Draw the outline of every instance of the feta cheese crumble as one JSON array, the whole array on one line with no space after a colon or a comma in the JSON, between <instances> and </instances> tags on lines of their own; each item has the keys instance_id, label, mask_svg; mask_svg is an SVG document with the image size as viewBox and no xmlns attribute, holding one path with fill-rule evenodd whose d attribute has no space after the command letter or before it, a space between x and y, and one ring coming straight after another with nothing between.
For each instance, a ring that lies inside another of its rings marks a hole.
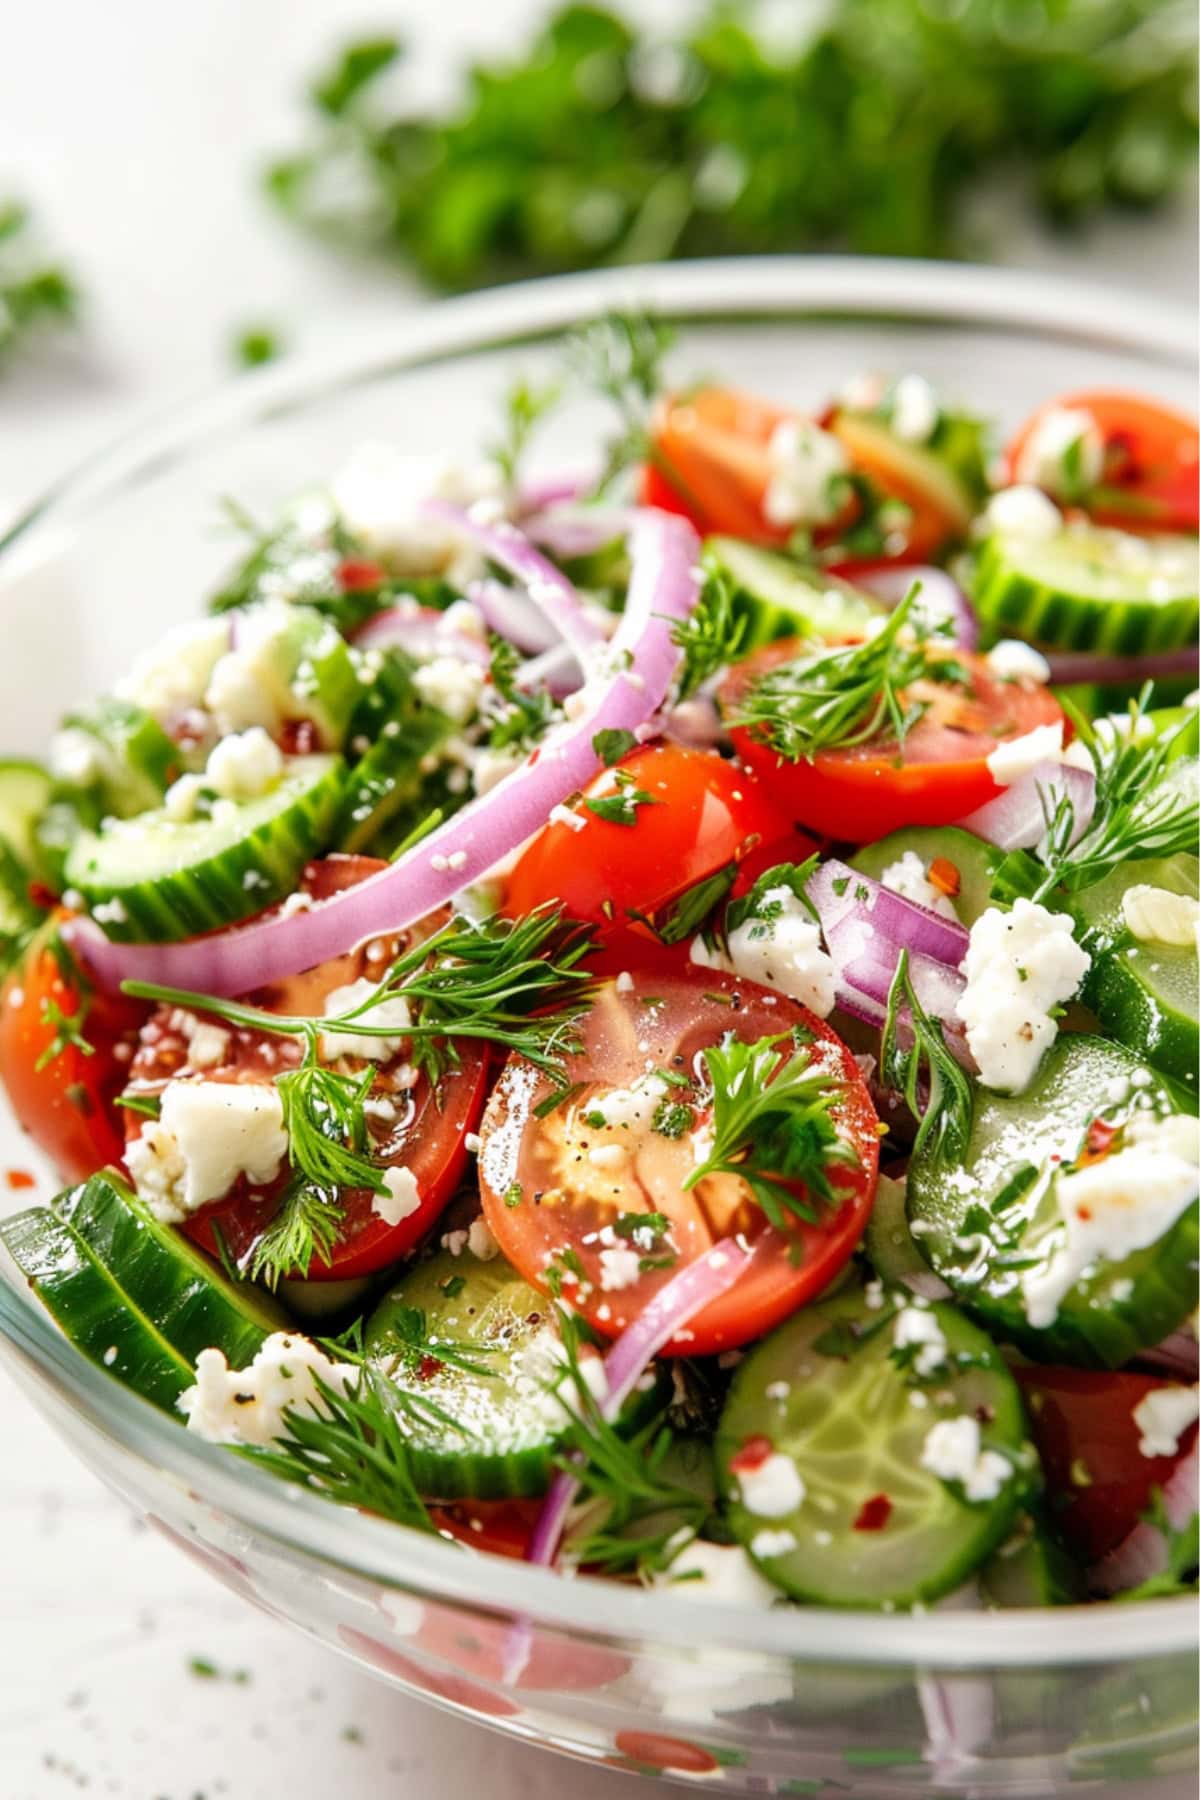
<instances>
[{"instance_id":1,"label":"feta cheese crumble","mask_svg":"<svg viewBox=\"0 0 1200 1800\"><path fill-rule=\"evenodd\" d=\"M906 442L921 444L927 443L937 429L940 416L940 408L936 392L928 380L914 372L898 378L893 388L891 398L891 428L895 435Z\"/></svg>"},{"instance_id":2,"label":"feta cheese crumble","mask_svg":"<svg viewBox=\"0 0 1200 1800\"><path fill-rule=\"evenodd\" d=\"M242 1175L253 1185L265 1185L276 1178L289 1148L279 1093L273 1084L184 1080L169 1082L163 1094L159 1119L146 1121L139 1136L126 1146L126 1163L138 1192L157 1219L176 1224L211 1201L224 1197Z\"/></svg>"},{"instance_id":3,"label":"feta cheese crumble","mask_svg":"<svg viewBox=\"0 0 1200 1800\"><path fill-rule=\"evenodd\" d=\"M1200 901L1189 895L1176 893L1148 884L1135 884L1124 891L1121 904L1125 925L1132 935L1140 941L1182 947L1195 946L1200 925Z\"/></svg>"},{"instance_id":4,"label":"feta cheese crumble","mask_svg":"<svg viewBox=\"0 0 1200 1800\"><path fill-rule=\"evenodd\" d=\"M195 1363L196 1382L180 1395L176 1405L186 1418L188 1430L214 1444L264 1446L285 1435L285 1411L314 1414L321 1409L316 1376L335 1394L343 1394L358 1381L358 1369L354 1364L334 1362L308 1338L282 1331L269 1335L247 1368L231 1369L222 1350L212 1347L202 1350Z\"/></svg>"},{"instance_id":5,"label":"feta cheese crumble","mask_svg":"<svg viewBox=\"0 0 1200 1800\"><path fill-rule=\"evenodd\" d=\"M880 879L881 885L898 894L902 897L950 919L957 920L958 916L952 899L941 891L929 880L926 865L917 852L909 850L883 870Z\"/></svg>"},{"instance_id":6,"label":"feta cheese crumble","mask_svg":"<svg viewBox=\"0 0 1200 1800\"><path fill-rule=\"evenodd\" d=\"M390 1061L400 1053L412 1022L408 1003L398 995L386 1001L372 1006L362 1013L362 1022L392 1029L397 1035L375 1036L368 1033L342 1032L321 1033L319 1054L328 1062L344 1055L381 1063ZM325 999L324 1014L326 1019L358 1011L379 994L381 985L361 977L352 983L332 990Z\"/></svg>"},{"instance_id":7,"label":"feta cheese crumble","mask_svg":"<svg viewBox=\"0 0 1200 1800\"><path fill-rule=\"evenodd\" d=\"M1147 1458L1173 1456L1177 1451L1180 1439L1200 1417L1200 1387L1172 1384L1149 1390L1133 1410L1132 1416L1140 1431L1139 1452Z\"/></svg>"},{"instance_id":8,"label":"feta cheese crumble","mask_svg":"<svg viewBox=\"0 0 1200 1800\"><path fill-rule=\"evenodd\" d=\"M897 1315L894 1322L893 1343L897 1350L916 1346L916 1353L912 1360L913 1371L919 1376L928 1377L947 1366L947 1343L937 1320L931 1311L907 1305Z\"/></svg>"},{"instance_id":9,"label":"feta cheese crumble","mask_svg":"<svg viewBox=\"0 0 1200 1800\"><path fill-rule=\"evenodd\" d=\"M747 918L728 935L728 955L719 950L710 950L701 935L691 943L690 960L698 966L721 969L788 995L824 1018L831 1012L836 1000L836 979L833 961L821 946L820 927L790 887L782 886L765 891L758 913Z\"/></svg>"},{"instance_id":10,"label":"feta cheese crumble","mask_svg":"<svg viewBox=\"0 0 1200 1800\"><path fill-rule=\"evenodd\" d=\"M1019 1093L1030 1083L1043 1053L1054 1043L1059 1027L1050 1009L1072 998L1090 966L1090 957L1073 941L1070 917L1020 897L1009 912L990 907L971 925L969 945L961 967L967 983L956 1008L984 1084L1000 1091Z\"/></svg>"},{"instance_id":11,"label":"feta cheese crumble","mask_svg":"<svg viewBox=\"0 0 1200 1800\"><path fill-rule=\"evenodd\" d=\"M714 1544L702 1539L693 1539L682 1548L665 1569L652 1575L654 1586L667 1589L674 1595L766 1608L774 1606L781 1598L778 1590L759 1573L742 1547Z\"/></svg>"},{"instance_id":12,"label":"feta cheese crumble","mask_svg":"<svg viewBox=\"0 0 1200 1800\"><path fill-rule=\"evenodd\" d=\"M278 782L284 771L284 760L280 749L262 726L253 726L243 732L231 734L217 743L209 755L206 768L206 784L220 796L235 801L252 800L270 791Z\"/></svg>"},{"instance_id":13,"label":"feta cheese crumble","mask_svg":"<svg viewBox=\"0 0 1200 1800\"><path fill-rule=\"evenodd\" d=\"M1007 681L1026 679L1044 684L1050 680L1051 669L1047 658L1032 646L1020 640L1002 639L986 655L990 673L997 679Z\"/></svg>"},{"instance_id":14,"label":"feta cheese crumble","mask_svg":"<svg viewBox=\"0 0 1200 1800\"><path fill-rule=\"evenodd\" d=\"M1001 532L1033 541L1049 541L1063 528L1063 517L1053 500L1036 485L1014 485L1000 490L991 496L981 516L981 528Z\"/></svg>"},{"instance_id":15,"label":"feta cheese crumble","mask_svg":"<svg viewBox=\"0 0 1200 1800\"><path fill-rule=\"evenodd\" d=\"M388 1192L383 1195L372 1195L371 1211L390 1227L394 1227L420 1210L421 1198L418 1184L411 1170L406 1167L390 1167L383 1172L383 1180Z\"/></svg>"},{"instance_id":16,"label":"feta cheese crumble","mask_svg":"<svg viewBox=\"0 0 1200 1800\"><path fill-rule=\"evenodd\" d=\"M987 766L994 780L1001 786L1009 786L1041 763L1050 762L1058 764L1063 761L1063 726L1061 720L1054 723L1040 726L1016 738L999 742L987 759Z\"/></svg>"},{"instance_id":17,"label":"feta cheese crumble","mask_svg":"<svg viewBox=\"0 0 1200 1800\"><path fill-rule=\"evenodd\" d=\"M980 1423L968 1414L934 1423L926 1436L920 1459L921 1465L942 1480L959 1484L968 1502L985 1502L996 1498L1012 1473L1012 1466L1001 1453L982 1448Z\"/></svg>"},{"instance_id":18,"label":"feta cheese crumble","mask_svg":"<svg viewBox=\"0 0 1200 1800\"><path fill-rule=\"evenodd\" d=\"M805 419L787 419L777 425L768 445L769 478L763 501L763 514L770 524L784 528L806 524L822 524L836 517L839 507L837 480L847 469L847 453L838 438Z\"/></svg>"},{"instance_id":19,"label":"feta cheese crumble","mask_svg":"<svg viewBox=\"0 0 1200 1800\"><path fill-rule=\"evenodd\" d=\"M1093 415L1084 408L1055 407L1046 411L1037 423L1022 448L1014 471L1019 482L1032 484L1059 499L1076 499L1097 485L1103 473L1104 441Z\"/></svg>"},{"instance_id":20,"label":"feta cheese crumble","mask_svg":"<svg viewBox=\"0 0 1200 1800\"><path fill-rule=\"evenodd\" d=\"M404 453L388 443L364 443L330 483L330 496L344 526L372 550L387 557L398 573L419 576L449 573L454 568L467 575L476 572L479 561L454 523L428 511L428 501L441 500L463 508L500 494L500 472L491 464L466 465L445 453Z\"/></svg>"},{"instance_id":21,"label":"feta cheese crumble","mask_svg":"<svg viewBox=\"0 0 1200 1800\"><path fill-rule=\"evenodd\" d=\"M740 1502L754 1516L774 1519L783 1517L797 1510L803 1503L806 1493L805 1485L792 1459L775 1450L755 1467L737 1470Z\"/></svg>"},{"instance_id":22,"label":"feta cheese crumble","mask_svg":"<svg viewBox=\"0 0 1200 1800\"><path fill-rule=\"evenodd\" d=\"M625 1245L616 1245L602 1249L599 1254L600 1286L604 1292L619 1292L637 1284L641 1274L641 1256L637 1248Z\"/></svg>"},{"instance_id":23,"label":"feta cheese crumble","mask_svg":"<svg viewBox=\"0 0 1200 1800\"><path fill-rule=\"evenodd\" d=\"M162 721L201 705L215 667L230 647L230 625L227 617L217 616L172 627L158 643L139 655L126 677L114 684L114 695L136 705Z\"/></svg>"},{"instance_id":24,"label":"feta cheese crumble","mask_svg":"<svg viewBox=\"0 0 1200 1800\"><path fill-rule=\"evenodd\" d=\"M486 676L484 665L449 655L438 655L415 670L413 680L423 699L460 726L467 723L478 711Z\"/></svg>"},{"instance_id":25,"label":"feta cheese crumble","mask_svg":"<svg viewBox=\"0 0 1200 1800\"><path fill-rule=\"evenodd\" d=\"M1062 1301L1077 1281L1099 1261L1115 1262L1160 1240L1200 1192L1200 1121L1179 1113L1162 1118L1138 1111L1125 1126L1123 1147L1081 1168L1057 1176L1053 1191L1062 1222L1056 1221L1057 1244L1045 1262L1026 1273L1022 1285L1027 1319L1037 1329L1053 1324Z\"/></svg>"}]
</instances>

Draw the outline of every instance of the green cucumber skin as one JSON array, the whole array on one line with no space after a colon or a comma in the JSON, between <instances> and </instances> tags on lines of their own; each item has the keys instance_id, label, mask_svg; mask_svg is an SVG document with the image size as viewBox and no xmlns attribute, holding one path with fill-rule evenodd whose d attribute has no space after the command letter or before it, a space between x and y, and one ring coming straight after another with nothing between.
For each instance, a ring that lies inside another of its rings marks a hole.
<instances>
[{"instance_id":1,"label":"green cucumber skin","mask_svg":"<svg viewBox=\"0 0 1200 1800\"><path fill-rule=\"evenodd\" d=\"M448 717L422 700L412 681L413 662L394 653L388 655L375 680L365 691L351 724L349 743L352 750L361 735L373 741L348 773L346 790L333 827L332 846L346 853L363 853L400 813L419 807L429 776L421 767L422 759L452 735L455 727ZM388 735L384 728L395 725L401 728Z\"/></svg>"},{"instance_id":2,"label":"green cucumber skin","mask_svg":"<svg viewBox=\"0 0 1200 1800\"><path fill-rule=\"evenodd\" d=\"M101 812L124 818L158 807L167 788L183 771L184 755L155 718L139 707L106 695L87 711L67 716L63 725L83 732L99 741L109 752L112 768L97 784Z\"/></svg>"},{"instance_id":3,"label":"green cucumber skin","mask_svg":"<svg viewBox=\"0 0 1200 1800\"><path fill-rule=\"evenodd\" d=\"M978 917L994 903L991 892L993 876L1002 858L1002 853L971 833L954 826L943 827L916 826L903 828L859 849L851 859L851 865L876 881L880 881L885 870L910 851L918 855L926 867L936 858L944 858L958 869L961 881L960 893L953 897L955 911L961 923L969 929Z\"/></svg>"},{"instance_id":4,"label":"green cucumber skin","mask_svg":"<svg viewBox=\"0 0 1200 1800\"><path fill-rule=\"evenodd\" d=\"M797 635L833 639L860 634L867 621L885 611L881 604L851 585L817 569L808 569L787 557L725 537L709 538L706 548L732 584L735 609L749 621L741 655L778 639Z\"/></svg>"},{"instance_id":5,"label":"green cucumber skin","mask_svg":"<svg viewBox=\"0 0 1200 1800\"><path fill-rule=\"evenodd\" d=\"M262 801L248 802L242 811L260 820L241 837L213 849L208 828L202 824L174 825L153 813L142 816L147 832L160 831L163 851L158 868L152 855L139 869L120 833L84 832L66 853L65 880L82 894L91 907L119 900L126 917L105 922L107 934L116 941L171 941L242 920L291 894L305 863L327 847L344 790L346 772L341 757L313 756L288 759L282 784L269 799L276 803L272 811Z\"/></svg>"},{"instance_id":6,"label":"green cucumber skin","mask_svg":"<svg viewBox=\"0 0 1200 1800\"><path fill-rule=\"evenodd\" d=\"M974 1233L991 1219L990 1203L1024 1167L1044 1168L1053 1153L1066 1160L1076 1155L1087 1124L1101 1106L1108 1083L1144 1068L1143 1060L1117 1043L1082 1033L1062 1035L1046 1054L1029 1090L1014 1098L977 1090L975 1118L966 1160L958 1169L946 1170L929 1148L911 1160L907 1189L909 1222L919 1230L923 1252L969 1314L1036 1360L1116 1369L1178 1328L1195 1306L1195 1265L1200 1245L1200 1214L1194 1204L1159 1242L1099 1268L1067 1293L1050 1327L1030 1327L1022 1303L1020 1272L991 1263L980 1278L963 1278L974 1257L970 1251L955 1249L954 1238ZM1023 1254L1030 1217L1025 1193L1003 1216L1019 1229L1014 1253ZM1177 1092L1159 1078L1143 1091L1153 1098L1176 1104Z\"/></svg>"},{"instance_id":7,"label":"green cucumber skin","mask_svg":"<svg viewBox=\"0 0 1200 1800\"><path fill-rule=\"evenodd\" d=\"M269 1332L289 1328L285 1313L252 1284L234 1284L178 1231L155 1220L138 1196L114 1176L100 1174L58 1196L53 1209L84 1243L90 1256L111 1274L131 1301L191 1367L202 1349L220 1348L231 1367L243 1367L252 1361Z\"/></svg>"},{"instance_id":8,"label":"green cucumber skin","mask_svg":"<svg viewBox=\"0 0 1200 1800\"><path fill-rule=\"evenodd\" d=\"M917 1292L912 1278L928 1280L932 1272L909 1228L906 1212L905 1183L879 1175L875 1198L864 1232L863 1249L876 1277L888 1287Z\"/></svg>"},{"instance_id":9,"label":"green cucumber skin","mask_svg":"<svg viewBox=\"0 0 1200 1800\"><path fill-rule=\"evenodd\" d=\"M979 1571L980 1586L987 1601L1000 1608L1047 1607L1077 1603L1087 1598L1082 1572L1056 1542L1043 1523L1036 1517L1024 1521L1026 1528L1017 1543L1010 1542L1002 1545L984 1562Z\"/></svg>"},{"instance_id":10,"label":"green cucumber skin","mask_svg":"<svg viewBox=\"0 0 1200 1800\"><path fill-rule=\"evenodd\" d=\"M297 607L278 643L278 670L281 684L292 693L286 708L289 717L310 719L316 727L323 750L340 750L362 695L362 684L349 648L333 624L311 608Z\"/></svg>"},{"instance_id":11,"label":"green cucumber skin","mask_svg":"<svg viewBox=\"0 0 1200 1800\"><path fill-rule=\"evenodd\" d=\"M34 1208L0 1223L0 1239L44 1306L79 1350L145 1399L177 1417L177 1399L193 1382L193 1368L132 1305L111 1272L104 1268L69 1224L46 1208Z\"/></svg>"},{"instance_id":12,"label":"green cucumber skin","mask_svg":"<svg viewBox=\"0 0 1200 1800\"><path fill-rule=\"evenodd\" d=\"M928 1398L922 1409L910 1404L911 1380L890 1358L895 1300L881 1310L868 1309L861 1290L851 1289L803 1309L747 1354L736 1370L716 1436L714 1454L731 1530L765 1575L794 1600L836 1607L901 1607L930 1602L955 1589L1009 1535L1035 1466L1017 1386L991 1342L952 1305L930 1307L946 1341L951 1367L919 1385ZM935 1422L983 1407L989 1416L981 1429L981 1445L1006 1455L1014 1470L990 1502L970 1504L919 1463L925 1437ZM769 1520L744 1508L731 1463L747 1440L760 1435L794 1459L807 1493L795 1513ZM869 1333L849 1357L821 1354L814 1342L838 1325L856 1325ZM880 1531L853 1530L862 1503L883 1492L894 1502L891 1517ZM790 1530L798 1543L778 1557L755 1555L752 1543L764 1528ZM769 1399L767 1388L786 1383L787 1393Z\"/></svg>"},{"instance_id":13,"label":"green cucumber skin","mask_svg":"<svg viewBox=\"0 0 1200 1800\"><path fill-rule=\"evenodd\" d=\"M0 841L9 848L17 861L27 867L33 864L35 854L34 825L51 799L54 784L48 773L37 764L19 759L0 759Z\"/></svg>"},{"instance_id":14,"label":"green cucumber skin","mask_svg":"<svg viewBox=\"0 0 1200 1800\"><path fill-rule=\"evenodd\" d=\"M1080 591L1065 591L1024 572L1013 562L1004 538L994 533L980 545L971 562L970 594L983 623L996 635L1016 634L1053 647L1103 650L1116 655L1132 655L1184 647L1195 639L1200 623L1200 602L1194 594L1162 601L1090 597L1083 586Z\"/></svg>"}]
</instances>

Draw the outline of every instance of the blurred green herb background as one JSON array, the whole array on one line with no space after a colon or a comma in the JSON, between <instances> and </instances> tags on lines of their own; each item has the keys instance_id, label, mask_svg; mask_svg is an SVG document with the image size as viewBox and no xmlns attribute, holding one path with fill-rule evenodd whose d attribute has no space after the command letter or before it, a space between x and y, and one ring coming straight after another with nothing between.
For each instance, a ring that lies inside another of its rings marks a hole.
<instances>
[{"instance_id":1,"label":"blurred green herb background","mask_svg":"<svg viewBox=\"0 0 1200 1800\"><path fill-rule=\"evenodd\" d=\"M754 5L719 4L673 40L644 34L612 10L570 4L506 60L470 69L460 101L439 115L398 109L392 95L403 46L388 36L349 45L310 88L311 140L267 172L269 192L292 218L342 244L386 252L448 289L608 263L830 247L866 253L929 257L987 251L969 232L969 203L993 177L1014 177L1045 216L1074 226L1106 206L1149 207L1167 197L1196 153L1195 7L1172 0L831 0L808 39L787 49L757 25Z\"/></svg>"},{"instance_id":2,"label":"blurred green herb background","mask_svg":"<svg viewBox=\"0 0 1200 1800\"><path fill-rule=\"evenodd\" d=\"M13 351L35 334L49 327L59 327L73 320L79 302L76 288L68 272L44 252L26 204L14 198L0 196L0 369Z\"/></svg>"}]
</instances>

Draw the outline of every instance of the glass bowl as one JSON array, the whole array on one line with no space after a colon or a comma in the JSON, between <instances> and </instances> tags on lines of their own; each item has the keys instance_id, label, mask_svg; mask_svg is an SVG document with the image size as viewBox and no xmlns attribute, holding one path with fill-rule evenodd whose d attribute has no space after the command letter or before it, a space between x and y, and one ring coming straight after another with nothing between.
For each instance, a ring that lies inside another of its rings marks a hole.
<instances>
[{"instance_id":1,"label":"glass bowl","mask_svg":"<svg viewBox=\"0 0 1200 1800\"><path fill-rule=\"evenodd\" d=\"M219 1580L387 1681L510 1734L595 1761L748 1794L1044 1796L1078 1783L1087 1791L1165 1798L1186 1791L1196 1738L1195 1614L1190 1601L984 1614L950 1608L901 1615L794 1608L767 1613L694 1597L556 1576L333 1507L192 1437L73 1351L17 1280L0 1278L0 1339L16 1378L93 1471ZM813 405L854 370L916 368L1008 427L1048 394L1089 385L1130 386L1185 403L1194 389L1192 322L1169 309L1009 271L859 260L783 259L608 272L515 287L434 306L335 358L251 376L130 438L68 478L0 541L6 750L36 752L66 706L111 681L148 635L191 613L235 548L218 503L226 495L260 518L329 472L363 439L476 453L495 427L497 400L516 369L537 376L564 330L615 306L650 306L679 323L678 369L711 372L782 401ZM559 468L587 459L598 421L586 407L548 436L543 460ZM45 1194L54 1180L6 1110L0 1120L0 1158L37 1169ZM530 1629L532 1649L519 1679L505 1665L515 1619Z\"/></svg>"}]
</instances>

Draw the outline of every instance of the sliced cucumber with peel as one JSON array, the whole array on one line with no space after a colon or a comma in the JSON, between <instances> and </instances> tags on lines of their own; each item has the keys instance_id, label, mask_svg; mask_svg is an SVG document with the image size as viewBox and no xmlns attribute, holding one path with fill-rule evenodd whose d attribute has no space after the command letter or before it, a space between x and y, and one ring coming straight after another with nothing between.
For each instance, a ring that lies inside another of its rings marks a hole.
<instances>
[{"instance_id":1,"label":"sliced cucumber with peel","mask_svg":"<svg viewBox=\"0 0 1200 1800\"><path fill-rule=\"evenodd\" d=\"M1023 536L1010 531L991 533L977 549L970 579L973 600L983 622L999 635L1019 635L1053 647L1103 650L1122 655L1180 648L1194 641L1200 621L1200 565L1196 538L1177 536L1142 536L1074 521L1048 539Z\"/></svg>"},{"instance_id":2,"label":"sliced cucumber with peel","mask_svg":"<svg viewBox=\"0 0 1200 1800\"><path fill-rule=\"evenodd\" d=\"M708 540L707 549L731 584L735 610L748 619L743 653L782 637L801 636L840 642L861 636L868 622L885 611L881 603L844 581L787 556L754 546L737 539L717 536Z\"/></svg>"},{"instance_id":3,"label":"sliced cucumber with peel","mask_svg":"<svg viewBox=\"0 0 1200 1800\"><path fill-rule=\"evenodd\" d=\"M1163 1113L1177 1109L1173 1090L1134 1053L1104 1038L1078 1033L1062 1035L1046 1054L1029 1088L1017 1097L977 1089L971 1136L963 1164L947 1168L931 1146L914 1156L908 1171L907 1198L909 1222L931 1264L971 1314L1038 1360L1117 1368L1177 1329L1194 1309L1198 1230L1197 1207L1194 1203L1157 1243L1114 1261L1098 1261L1064 1296L1052 1325L1035 1329L1027 1317L1022 1281L1052 1258L1060 1238L1052 1168L1073 1162L1096 1115L1119 1126L1143 1097Z\"/></svg>"},{"instance_id":4,"label":"sliced cucumber with peel","mask_svg":"<svg viewBox=\"0 0 1200 1800\"><path fill-rule=\"evenodd\" d=\"M51 799L53 783L49 774L36 763L15 759L0 759L0 841L8 846L17 860L28 868L32 866L36 852L34 829L36 822Z\"/></svg>"},{"instance_id":5,"label":"sliced cucumber with peel","mask_svg":"<svg viewBox=\"0 0 1200 1800\"><path fill-rule=\"evenodd\" d=\"M928 1310L946 1342L946 1364L932 1379L919 1377L893 1355L895 1300L873 1310L861 1289L852 1288L797 1313L746 1356L735 1373L716 1436L715 1455L731 1529L766 1576L797 1601L844 1607L894 1607L926 1603L954 1590L1009 1534L1035 1468L1017 1385L987 1337L951 1305L934 1305ZM922 1465L926 1441L937 1422L964 1419L979 1422L979 1449L999 1457L1008 1470L987 1483L988 1497L968 1502L961 1484L946 1481ZM780 1455L793 1464L802 1498L789 1511L765 1514L747 1506L736 1465L748 1447Z\"/></svg>"},{"instance_id":6,"label":"sliced cucumber with peel","mask_svg":"<svg viewBox=\"0 0 1200 1800\"><path fill-rule=\"evenodd\" d=\"M125 818L158 807L168 786L184 771L183 753L151 714L128 702L110 696L100 699L90 709L67 716L64 728L82 733L96 742L100 773L94 785L96 801L102 814Z\"/></svg>"},{"instance_id":7,"label":"sliced cucumber with peel","mask_svg":"<svg viewBox=\"0 0 1200 1800\"><path fill-rule=\"evenodd\" d=\"M271 792L247 802L222 804L212 818L177 822L156 811L79 835L68 851L64 871L67 884L79 891L92 909L102 908L101 918L109 937L123 941L168 941L240 921L293 892L304 863L327 847L344 790L346 768L340 756L313 755L286 759L282 779Z\"/></svg>"},{"instance_id":8,"label":"sliced cucumber with peel","mask_svg":"<svg viewBox=\"0 0 1200 1800\"><path fill-rule=\"evenodd\" d=\"M412 663L393 655L388 658L360 702L351 727L348 749L356 755L362 739L370 742L349 770L344 794L333 829L332 846L348 853L362 852L399 816L420 805L430 773L422 764L456 730L452 720L423 700L412 678Z\"/></svg>"},{"instance_id":9,"label":"sliced cucumber with peel","mask_svg":"<svg viewBox=\"0 0 1200 1800\"><path fill-rule=\"evenodd\" d=\"M905 1183L880 1174L872 1209L864 1232L863 1249L876 1278L892 1289L935 1297L934 1289L944 1296L947 1291L922 1254L911 1232L907 1218Z\"/></svg>"},{"instance_id":10,"label":"sliced cucumber with peel","mask_svg":"<svg viewBox=\"0 0 1200 1800\"><path fill-rule=\"evenodd\" d=\"M852 866L879 882L885 871L908 853L916 854L926 871L935 859L951 864L959 876L959 891L951 897L958 920L968 928L992 905L991 889L994 873L1002 858L1002 852L969 832L953 826L941 827L915 826L903 828L859 849L851 859Z\"/></svg>"}]
</instances>

